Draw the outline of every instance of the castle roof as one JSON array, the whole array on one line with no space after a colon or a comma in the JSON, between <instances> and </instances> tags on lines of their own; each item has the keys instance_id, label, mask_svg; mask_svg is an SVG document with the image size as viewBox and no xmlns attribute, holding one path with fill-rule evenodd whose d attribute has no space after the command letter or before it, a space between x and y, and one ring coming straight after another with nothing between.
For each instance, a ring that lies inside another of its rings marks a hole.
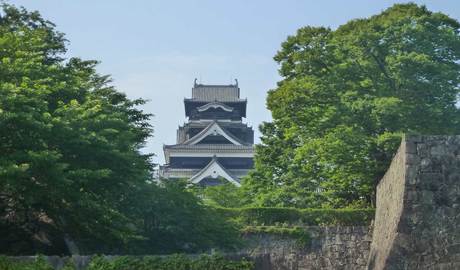
<instances>
[{"instance_id":1,"label":"castle roof","mask_svg":"<svg viewBox=\"0 0 460 270\"><path fill-rule=\"evenodd\" d=\"M237 83L228 85L213 85L197 84L195 83L192 89L192 96L191 100L195 101L212 102L216 101L223 102L232 102L245 101L245 99L240 99L240 90Z\"/></svg>"},{"instance_id":2,"label":"castle roof","mask_svg":"<svg viewBox=\"0 0 460 270\"><path fill-rule=\"evenodd\" d=\"M206 137L212 135L219 135L225 137L227 140L235 145L243 145L247 144L243 142L233 135L221 127L217 121L213 121L204 129L199 133L193 137L189 139L182 144L187 145L195 145Z\"/></svg>"}]
</instances>

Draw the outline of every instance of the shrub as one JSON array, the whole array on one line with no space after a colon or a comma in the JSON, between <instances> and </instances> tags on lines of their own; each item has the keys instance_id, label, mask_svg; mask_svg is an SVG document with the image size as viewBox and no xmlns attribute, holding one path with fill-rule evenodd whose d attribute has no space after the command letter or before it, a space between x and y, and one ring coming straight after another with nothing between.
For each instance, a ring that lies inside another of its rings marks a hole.
<instances>
[{"instance_id":1,"label":"shrub","mask_svg":"<svg viewBox=\"0 0 460 270\"><path fill-rule=\"evenodd\" d=\"M0 256L0 269L3 270L53 270L53 266L49 265L45 258L42 256L37 256L34 261L27 262L25 261L15 261L11 260L4 256Z\"/></svg>"},{"instance_id":2,"label":"shrub","mask_svg":"<svg viewBox=\"0 0 460 270\"><path fill-rule=\"evenodd\" d=\"M295 239L297 244L301 247L306 247L310 243L311 237L307 230L298 226L292 227L268 226L245 226L241 231L244 235L251 234L266 234L292 238Z\"/></svg>"},{"instance_id":3,"label":"shrub","mask_svg":"<svg viewBox=\"0 0 460 270\"><path fill-rule=\"evenodd\" d=\"M125 256L119 257L111 261L103 257L95 257L91 262L87 270L200 270L204 269L215 270L248 270L253 269L253 263L243 259L239 261L235 261L227 259L219 255L202 255L198 257L192 257L180 254L168 256L160 256L130 257Z\"/></svg>"}]
</instances>

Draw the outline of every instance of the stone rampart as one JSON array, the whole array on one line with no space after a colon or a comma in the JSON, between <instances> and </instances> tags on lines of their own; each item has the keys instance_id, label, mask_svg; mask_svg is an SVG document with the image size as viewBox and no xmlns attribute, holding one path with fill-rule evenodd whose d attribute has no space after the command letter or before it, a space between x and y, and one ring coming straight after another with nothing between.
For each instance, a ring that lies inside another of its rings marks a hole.
<instances>
[{"instance_id":1,"label":"stone rampart","mask_svg":"<svg viewBox=\"0 0 460 270\"><path fill-rule=\"evenodd\" d=\"M370 248L371 234L369 227L361 226L335 226L333 227L308 227L307 229L311 236L311 243L305 247L299 247L295 240L264 234L251 236L250 241L250 247L243 252L250 258L256 262L256 270L306 270L313 269L348 270L354 270L365 269Z\"/></svg>"},{"instance_id":2,"label":"stone rampart","mask_svg":"<svg viewBox=\"0 0 460 270\"><path fill-rule=\"evenodd\" d=\"M377 204L373 238L367 269L460 269L460 136L406 136L386 175L380 182L377 188Z\"/></svg>"}]
</instances>

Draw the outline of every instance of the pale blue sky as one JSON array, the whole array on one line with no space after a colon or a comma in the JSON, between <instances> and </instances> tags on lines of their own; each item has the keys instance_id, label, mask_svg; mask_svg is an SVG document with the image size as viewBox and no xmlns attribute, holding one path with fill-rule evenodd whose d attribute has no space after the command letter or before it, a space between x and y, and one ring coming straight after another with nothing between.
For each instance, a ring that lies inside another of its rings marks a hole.
<instances>
[{"instance_id":1,"label":"pale blue sky","mask_svg":"<svg viewBox=\"0 0 460 270\"><path fill-rule=\"evenodd\" d=\"M8 0L11 4L21 5L31 10L39 10L45 18L55 23L59 31L64 32L69 40L69 56L100 60L99 71L104 74L111 74L116 87L133 98L141 97L152 100L143 109L156 115L151 122L155 128L155 136L149 140L146 151L157 154L156 162L163 163L162 144L174 144L177 126L185 121L182 98L190 96L194 78L201 78L201 83L228 84L234 78L238 78L242 96L248 98L248 122L256 130L259 123L270 119L270 114L265 107L266 90L274 88L278 79L277 65L272 59L282 42L300 27L308 25L336 27L354 18L371 16L399 1L351 0L283 0L238 0L226 1L206 0L198 1L188 0L177 1L129 0ZM460 0L438 0L434 1L412 1L427 6L430 10L443 12L460 21Z\"/></svg>"}]
</instances>

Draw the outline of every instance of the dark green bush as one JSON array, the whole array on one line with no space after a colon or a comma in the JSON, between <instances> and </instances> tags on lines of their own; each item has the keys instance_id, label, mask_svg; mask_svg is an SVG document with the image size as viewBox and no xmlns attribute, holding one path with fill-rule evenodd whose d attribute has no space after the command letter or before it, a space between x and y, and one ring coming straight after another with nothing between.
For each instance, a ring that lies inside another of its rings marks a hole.
<instances>
[{"instance_id":1,"label":"dark green bush","mask_svg":"<svg viewBox=\"0 0 460 270\"><path fill-rule=\"evenodd\" d=\"M214 270L248 270L253 269L253 263L243 259L239 261L235 261L227 259L219 255L202 255L198 257L192 257L179 254L174 255L164 256L129 257L125 256L119 257L113 260L109 260L103 257L94 257L87 269L88 270L201 270L205 269Z\"/></svg>"},{"instance_id":2,"label":"dark green bush","mask_svg":"<svg viewBox=\"0 0 460 270\"><path fill-rule=\"evenodd\" d=\"M371 221L374 217L375 211L374 209L304 209L288 208L266 207L254 207L250 208L217 208L225 217L234 221L241 225L273 225L281 223L309 226L327 226L332 225L355 226L362 226L369 225Z\"/></svg>"},{"instance_id":3,"label":"dark green bush","mask_svg":"<svg viewBox=\"0 0 460 270\"><path fill-rule=\"evenodd\" d=\"M44 257L40 256L39 256L33 261L28 262L24 261L15 261L11 260L4 256L0 256L0 270L53 270L53 269L47 262Z\"/></svg>"},{"instance_id":4,"label":"dark green bush","mask_svg":"<svg viewBox=\"0 0 460 270\"><path fill-rule=\"evenodd\" d=\"M102 256L95 256L91 261L86 270L205 270L250 270L254 267L253 263L244 259L237 261L227 259L220 255L202 255L198 257L193 257L179 254L167 256L147 256L143 257L125 256L118 257L114 259L108 259ZM11 260L6 257L0 257L0 270L54 270L43 257L39 256L35 261L29 262L23 262ZM68 264L62 270L71 270L75 269L72 265Z\"/></svg>"}]
</instances>

